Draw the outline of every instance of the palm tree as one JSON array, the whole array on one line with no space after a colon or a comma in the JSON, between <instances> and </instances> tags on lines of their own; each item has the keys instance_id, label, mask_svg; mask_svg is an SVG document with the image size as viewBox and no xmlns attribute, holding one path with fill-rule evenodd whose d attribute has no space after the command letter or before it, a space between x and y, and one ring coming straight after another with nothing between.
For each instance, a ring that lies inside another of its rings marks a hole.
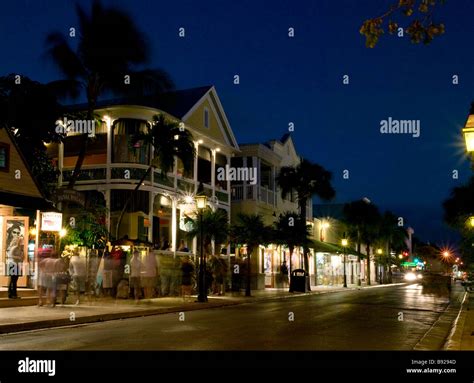
<instances>
[{"instance_id":1,"label":"palm tree","mask_svg":"<svg viewBox=\"0 0 474 383\"><path fill-rule=\"evenodd\" d=\"M261 216L257 214L247 214L239 213L237 216L237 220L231 227L230 234L231 232L231 239L234 243L247 245L247 279L245 296L251 296L251 256L254 250L259 248L259 246L267 244L271 241L270 234L270 228L265 225Z\"/></svg>"},{"instance_id":2,"label":"palm tree","mask_svg":"<svg viewBox=\"0 0 474 383\"><path fill-rule=\"evenodd\" d=\"M287 246L290 253L289 266L291 278L292 264L292 256L295 248L300 247L304 248L309 246L311 242L309 238L310 233L309 228L306 224L306 220L301 218L302 217L295 212L284 212L274 224L274 241L278 244Z\"/></svg>"},{"instance_id":3,"label":"palm tree","mask_svg":"<svg viewBox=\"0 0 474 383\"><path fill-rule=\"evenodd\" d=\"M140 187L151 171L155 167L161 169L161 177L166 178L168 173L173 169L175 158L179 158L182 162L185 170L190 170L192 166L195 153L195 148L192 134L187 130L180 127L178 122L167 120L164 114L154 115L152 124L146 128L147 130L136 135L132 141L135 144L139 143L152 148L153 152L153 157L148 168L136 186L134 190L129 196L123 207L117 223L116 232L116 239L118 239L120 225L124 214L129 203L132 198L138 191Z\"/></svg>"},{"instance_id":4,"label":"palm tree","mask_svg":"<svg viewBox=\"0 0 474 383\"><path fill-rule=\"evenodd\" d=\"M306 209L307 203L315 195L324 200L331 200L335 195L335 191L331 184L332 174L328 171L318 164L313 163L303 158L298 165L293 167L282 167L277 178L277 182L281 190L282 199L292 192L296 192L301 219L306 223ZM304 249L304 265L306 272L309 272L308 252L308 248L305 244Z\"/></svg>"},{"instance_id":5,"label":"palm tree","mask_svg":"<svg viewBox=\"0 0 474 383\"><path fill-rule=\"evenodd\" d=\"M202 227L203 239L204 257L212 252L211 248L212 240L217 245L227 242L229 231L228 218L226 213L221 210L214 211L210 208L207 208L196 214L196 219L188 218L188 222L191 222L191 229L187 234L188 238L192 239L201 235L201 224L199 216L202 213Z\"/></svg>"},{"instance_id":6,"label":"palm tree","mask_svg":"<svg viewBox=\"0 0 474 383\"><path fill-rule=\"evenodd\" d=\"M369 285L371 284L370 277L370 250L372 243L377 239L377 225L380 219L380 214L377 207L373 204L364 200L358 200L345 205L343 210L344 214L344 220L349 229L349 232L357 244L357 252L359 255L359 263L360 261L360 256L361 244L363 241L366 245L367 263L367 272L368 276L367 283Z\"/></svg>"},{"instance_id":7,"label":"palm tree","mask_svg":"<svg viewBox=\"0 0 474 383\"><path fill-rule=\"evenodd\" d=\"M76 51L72 48L67 38L59 32L54 32L48 35L46 40L47 54L59 68L66 79L55 81L49 84L59 95L77 98L84 90L87 100L87 119L92 122L98 98L105 93L130 94L136 95L148 91L156 93L173 89L173 84L168 75L160 70L137 70L137 66L148 62L149 50L144 36L126 12L112 7L108 8L102 6L100 0L94 0L91 11L88 15L81 6L77 5L76 10L79 21L78 40ZM73 174L68 185L72 190L79 175L87 150L87 134L83 134L80 150ZM129 76L130 81L126 81L125 76Z\"/></svg>"},{"instance_id":8,"label":"palm tree","mask_svg":"<svg viewBox=\"0 0 474 383\"><path fill-rule=\"evenodd\" d=\"M391 211L386 211L381 217L379 225L379 231L378 235L380 240L382 244L385 249L383 253L385 259L381 262L384 267L384 275L388 275L386 273L385 266L390 267L391 262L390 253L392 249L400 249L404 247L406 236L406 232L404 228L398 225L398 219ZM383 278L381 278L379 283L383 283Z\"/></svg>"}]
</instances>

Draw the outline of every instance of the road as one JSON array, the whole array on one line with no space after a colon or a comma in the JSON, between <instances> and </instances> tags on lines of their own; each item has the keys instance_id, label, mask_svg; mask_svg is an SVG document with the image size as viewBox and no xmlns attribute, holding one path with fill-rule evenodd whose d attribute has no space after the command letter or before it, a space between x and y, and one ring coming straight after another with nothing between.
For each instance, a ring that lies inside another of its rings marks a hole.
<instances>
[{"instance_id":1,"label":"road","mask_svg":"<svg viewBox=\"0 0 474 383\"><path fill-rule=\"evenodd\" d=\"M0 336L0 350L7 350L412 350L449 304L447 292L425 292L420 284L412 284L306 296L302 296L214 309L191 311L183 313L169 314L37 331Z\"/></svg>"}]
</instances>

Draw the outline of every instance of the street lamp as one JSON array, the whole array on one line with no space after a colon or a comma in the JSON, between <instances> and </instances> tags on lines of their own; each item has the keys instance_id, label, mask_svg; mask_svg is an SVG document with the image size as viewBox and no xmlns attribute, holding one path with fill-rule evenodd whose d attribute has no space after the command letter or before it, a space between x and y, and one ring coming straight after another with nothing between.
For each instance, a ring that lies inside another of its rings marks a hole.
<instances>
[{"instance_id":1,"label":"street lamp","mask_svg":"<svg viewBox=\"0 0 474 383\"><path fill-rule=\"evenodd\" d=\"M378 248L377 251L378 256L379 254L379 264L380 262L379 269L379 283L382 284L383 282L383 275L381 265L382 267L382 256L383 252L382 249Z\"/></svg>"},{"instance_id":2,"label":"street lamp","mask_svg":"<svg viewBox=\"0 0 474 383\"><path fill-rule=\"evenodd\" d=\"M200 257L199 280L199 287L198 302L208 302L207 296L206 279L206 273L205 258L203 250L203 211L207 205L207 195L195 195L196 202L196 206L199 211L200 223Z\"/></svg>"},{"instance_id":3,"label":"street lamp","mask_svg":"<svg viewBox=\"0 0 474 383\"><path fill-rule=\"evenodd\" d=\"M347 288L346 268L346 248L348 245L348 240L345 238L344 237L341 241L341 242L343 249L343 276L344 280L343 287Z\"/></svg>"}]
</instances>

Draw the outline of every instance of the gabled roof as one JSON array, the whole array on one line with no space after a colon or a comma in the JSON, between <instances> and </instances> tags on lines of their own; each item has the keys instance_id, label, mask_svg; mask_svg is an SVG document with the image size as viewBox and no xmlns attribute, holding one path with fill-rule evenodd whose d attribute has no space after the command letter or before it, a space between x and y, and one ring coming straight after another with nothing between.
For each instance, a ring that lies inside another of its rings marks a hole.
<instances>
[{"instance_id":1,"label":"gabled roof","mask_svg":"<svg viewBox=\"0 0 474 383\"><path fill-rule=\"evenodd\" d=\"M0 127L0 130L5 131L7 137L22 163L32 181L32 187L31 194L24 194L17 191L0 188L0 203L11 206L32 209L41 209L39 210L51 209L56 210L53 206L51 202L46 199L44 195L41 187L36 179L33 175L30 167L16 141L12 133L8 128ZM10 157L12 157L12 153L10 151Z\"/></svg>"},{"instance_id":2,"label":"gabled roof","mask_svg":"<svg viewBox=\"0 0 474 383\"><path fill-rule=\"evenodd\" d=\"M204 86L202 87L179 90L168 92L158 95L154 95L117 98L99 101L96 103L96 108L102 108L117 105L140 105L162 110L180 119L182 119L192 108L213 86ZM82 104L71 105L68 109L77 110L86 110L88 105L86 103Z\"/></svg>"}]
</instances>

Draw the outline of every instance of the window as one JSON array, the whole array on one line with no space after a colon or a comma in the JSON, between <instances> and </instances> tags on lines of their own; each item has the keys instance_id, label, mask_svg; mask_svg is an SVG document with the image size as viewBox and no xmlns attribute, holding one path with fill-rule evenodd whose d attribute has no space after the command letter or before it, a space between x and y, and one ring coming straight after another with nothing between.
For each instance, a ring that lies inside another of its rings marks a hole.
<instances>
[{"instance_id":1,"label":"window","mask_svg":"<svg viewBox=\"0 0 474 383\"><path fill-rule=\"evenodd\" d=\"M209 110L206 108L204 108L204 126L205 128L209 128L210 127L209 116Z\"/></svg>"},{"instance_id":2,"label":"window","mask_svg":"<svg viewBox=\"0 0 474 383\"><path fill-rule=\"evenodd\" d=\"M9 151L10 147L9 144L4 143L0 143L0 171L9 172Z\"/></svg>"}]
</instances>

